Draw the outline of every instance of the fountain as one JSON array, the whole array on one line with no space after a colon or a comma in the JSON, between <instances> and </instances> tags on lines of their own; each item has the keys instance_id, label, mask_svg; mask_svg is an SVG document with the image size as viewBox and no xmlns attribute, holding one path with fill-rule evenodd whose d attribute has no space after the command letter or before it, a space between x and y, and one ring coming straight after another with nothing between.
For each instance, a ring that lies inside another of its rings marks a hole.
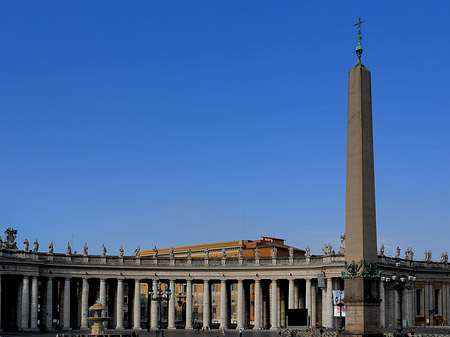
<instances>
[{"instance_id":1,"label":"fountain","mask_svg":"<svg viewBox=\"0 0 450 337\"><path fill-rule=\"evenodd\" d=\"M105 328L103 324L103 322L107 321L111 318L107 317L102 317L102 311L106 309L103 305L98 299L95 304L89 308L89 311L93 311L94 312L94 316L92 317L88 317L87 320L94 322L94 323L91 328L91 334L94 335L104 335L105 333Z\"/></svg>"}]
</instances>

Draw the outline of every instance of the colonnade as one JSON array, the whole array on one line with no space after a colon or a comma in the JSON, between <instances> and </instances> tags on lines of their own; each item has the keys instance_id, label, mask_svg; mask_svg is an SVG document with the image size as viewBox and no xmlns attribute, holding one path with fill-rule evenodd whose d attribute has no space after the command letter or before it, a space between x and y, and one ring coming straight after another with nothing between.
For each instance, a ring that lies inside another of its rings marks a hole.
<instances>
[{"instance_id":1,"label":"colonnade","mask_svg":"<svg viewBox=\"0 0 450 337\"><path fill-rule=\"evenodd\" d=\"M320 319L321 326L334 327L333 312L331 302L331 293L334 288L339 289L341 280L329 277L324 288L318 288L317 279L309 278L299 279L293 278L229 278L224 277L217 279L143 278L107 277L99 278L87 276L62 277L27 275L7 280L8 285L17 282L17 304L12 306L16 313L8 315L10 319L16 317L17 329L31 331L40 329L50 331L56 328L65 330L78 329L84 330L88 328L89 307L98 299L107 309L106 315L112 319L106 325L117 330L130 329L139 330L148 326L152 329L158 329L161 302L148 297L147 290L151 289L156 293L159 282L171 290L172 294L166 304L167 310L163 317L168 329L177 329L176 298L182 296L185 309L183 319L185 329L193 329L196 320L205 327L210 327L213 323L224 329L236 326L237 330L251 328L258 329L277 329L286 325L287 309L308 309L311 325L316 325ZM220 285L220 299L212 301L212 284ZM201 302L195 301L197 307L201 307L201 316L193 320L194 298L201 298ZM201 294L192 292L194 284L202 286ZM213 322L212 311L213 301L218 321ZM177 284L184 284L183 293L177 293ZM235 284L236 288L231 289L231 284Z\"/></svg>"}]
</instances>

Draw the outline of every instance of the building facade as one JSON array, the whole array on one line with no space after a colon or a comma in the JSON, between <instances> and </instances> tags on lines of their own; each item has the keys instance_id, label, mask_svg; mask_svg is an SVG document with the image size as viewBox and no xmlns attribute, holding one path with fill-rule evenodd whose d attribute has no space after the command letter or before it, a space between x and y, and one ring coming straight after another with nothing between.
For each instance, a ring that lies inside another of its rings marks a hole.
<instances>
[{"instance_id":1,"label":"building facade","mask_svg":"<svg viewBox=\"0 0 450 337\"><path fill-rule=\"evenodd\" d=\"M1 315L1 328L7 331L26 330L88 329L89 307L98 300L107 306L106 315L111 318L107 324L110 329L157 329L161 307L161 323L169 329L183 328L190 329L200 326L215 328L274 329L286 327L286 316L289 309L308 309L309 324L313 326L338 327L340 317L335 317L332 299L333 290L343 290L344 255L333 251L330 245L324 246L324 255L310 255L308 249L295 257L294 250L288 250L288 256L278 256L278 250L272 248L270 256L263 256L254 250L250 257L244 257L243 249L237 256L226 255L214 256L207 250L200 256L168 254L141 256L139 252L132 256L116 256L45 252L21 250L11 244L0 249ZM447 258L443 255L440 262L431 261L431 255L422 261L413 260L410 253L407 258L390 258L380 252L378 257L380 270L385 277L380 278L381 302L380 322L383 327L394 326L397 320L403 321L405 326L426 325L447 325L450 318L450 282ZM415 275L415 280L411 289L398 290L390 288L385 278L400 272L406 275ZM158 287L171 290L172 294L167 302L160 303L151 299L148 294L148 288L156 291Z\"/></svg>"}]
</instances>

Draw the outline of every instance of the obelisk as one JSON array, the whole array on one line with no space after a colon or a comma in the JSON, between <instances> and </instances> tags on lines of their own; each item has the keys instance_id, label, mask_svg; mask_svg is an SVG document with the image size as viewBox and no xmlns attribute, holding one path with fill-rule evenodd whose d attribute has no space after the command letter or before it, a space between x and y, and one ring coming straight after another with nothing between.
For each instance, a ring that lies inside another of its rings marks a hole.
<instances>
[{"instance_id":1,"label":"obelisk","mask_svg":"<svg viewBox=\"0 0 450 337\"><path fill-rule=\"evenodd\" d=\"M343 274L344 278L344 302L346 307L345 330L342 335L350 336L373 336L380 335L379 290L379 273L377 269L377 245L374 176L372 119L371 94L371 81L370 72L361 62L362 47L360 26L362 22L360 18L357 24L359 27L357 51L358 63L349 71L348 98L347 160L346 203L346 224L345 228L346 240L345 258L346 262L346 270Z\"/></svg>"}]
</instances>

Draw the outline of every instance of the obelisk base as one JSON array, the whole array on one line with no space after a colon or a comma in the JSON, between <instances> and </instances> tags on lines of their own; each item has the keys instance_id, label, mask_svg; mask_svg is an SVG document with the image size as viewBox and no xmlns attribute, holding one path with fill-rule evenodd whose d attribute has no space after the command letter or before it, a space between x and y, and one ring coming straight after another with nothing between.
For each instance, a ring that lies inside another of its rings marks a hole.
<instances>
[{"instance_id":1,"label":"obelisk base","mask_svg":"<svg viewBox=\"0 0 450 337\"><path fill-rule=\"evenodd\" d=\"M340 335L347 337L353 336L351 337L367 336L374 337L383 336L380 330L380 312L379 308L381 301L378 297L379 291L379 278L359 278L345 278L345 295L344 300L346 311L345 331Z\"/></svg>"}]
</instances>

